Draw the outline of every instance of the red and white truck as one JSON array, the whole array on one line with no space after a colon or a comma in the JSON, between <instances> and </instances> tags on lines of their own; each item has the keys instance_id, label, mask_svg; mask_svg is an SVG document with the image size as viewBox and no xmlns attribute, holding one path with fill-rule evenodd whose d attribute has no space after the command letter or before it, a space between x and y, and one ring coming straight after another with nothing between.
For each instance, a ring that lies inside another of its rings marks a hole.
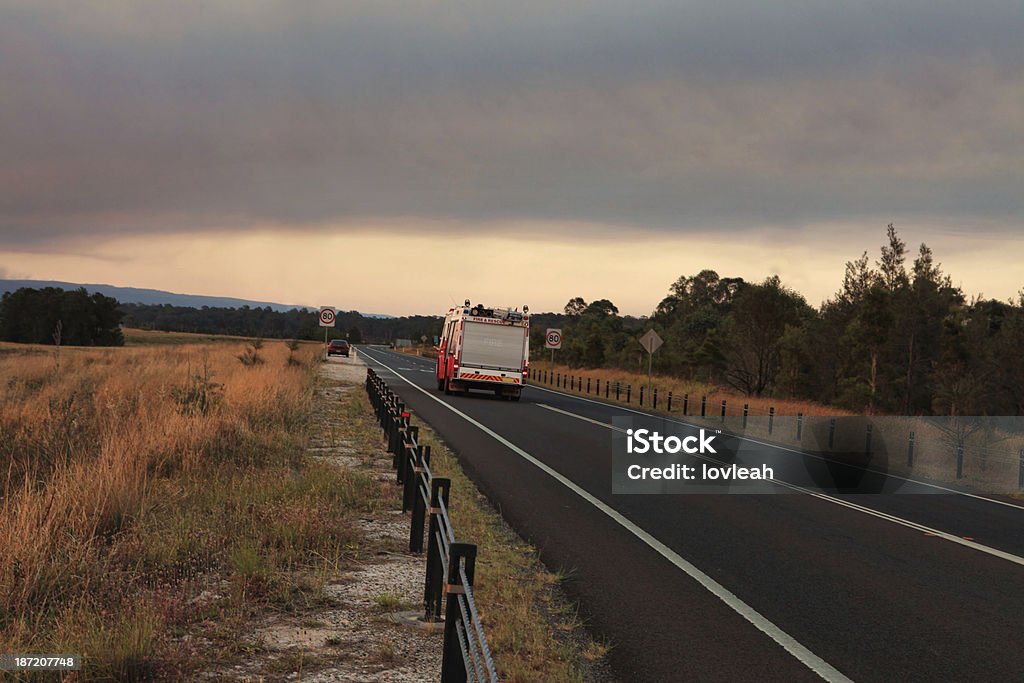
<instances>
[{"instance_id":1,"label":"red and white truck","mask_svg":"<svg viewBox=\"0 0 1024 683\"><path fill-rule=\"evenodd\" d=\"M436 374L438 389L448 394L456 391L467 392L471 389L491 391L502 398L518 401L528 372L529 346L529 309L524 305L522 313L516 309L488 308L478 304L472 306L468 298L463 305L451 308L446 315L437 353Z\"/></svg>"}]
</instances>

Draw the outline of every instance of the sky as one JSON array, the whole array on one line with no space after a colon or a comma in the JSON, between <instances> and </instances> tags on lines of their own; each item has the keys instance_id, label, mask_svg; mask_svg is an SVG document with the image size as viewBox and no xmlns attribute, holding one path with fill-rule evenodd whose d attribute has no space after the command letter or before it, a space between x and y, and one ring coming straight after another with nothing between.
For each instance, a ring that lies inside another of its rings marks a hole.
<instances>
[{"instance_id":1,"label":"sky","mask_svg":"<svg viewBox=\"0 0 1024 683\"><path fill-rule=\"evenodd\" d=\"M872 2L775 1L569 2L416 1L325 2L107 0L85 11L61 0L0 0L0 276L112 284L399 314L440 312L462 299L556 311L571 297L610 298L624 313L649 314L677 277L706 268L756 281L775 274L816 306L839 289L845 261L877 252L891 221L913 251L924 241L966 294L1011 299L1024 283L1024 14L1018 1L891 0Z\"/></svg>"}]
</instances>

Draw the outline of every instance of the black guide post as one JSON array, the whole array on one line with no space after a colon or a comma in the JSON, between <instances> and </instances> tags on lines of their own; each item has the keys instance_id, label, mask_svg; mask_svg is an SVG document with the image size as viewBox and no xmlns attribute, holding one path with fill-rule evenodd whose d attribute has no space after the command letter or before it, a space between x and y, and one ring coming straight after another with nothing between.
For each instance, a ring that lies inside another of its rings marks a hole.
<instances>
[{"instance_id":1,"label":"black guide post","mask_svg":"<svg viewBox=\"0 0 1024 683\"><path fill-rule=\"evenodd\" d=\"M413 500L417 479L415 472L421 448L416 442L414 434L407 442L407 446L404 456L403 454L404 469L400 470L402 474L403 494L403 513L412 510Z\"/></svg>"},{"instance_id":2,"label":"black guide post","mask_svg":"<svg viewBox=\"0 0 1024 683\"><path fill-rule=\"evenodd\" d=\"M392 413L387 417L388 427L387 431L388 437L388 441L387 452L394 454L397 452L398 448L397 444L396 444L399 432L399 418ZM392 467L397 467L397 458L393 457Z\"/></svg>"},{"instance_id":3,"label":"black guide post","mask_svg":"<svg viewBox=\"0 0 1024 683\"><path fill-rule=\"evenodd\" d=\"M415 445L415 439L418 432L418 427L408 425L411 418L403 417L404 426L400 451L396 456L398 459L398 464L396 476L397 483L402 484L405 482L408 470L410 470L409 461L412 456L411 451Z\"/></svg>"},{"instance_id":4,"label":"black guide post","mask_svg":"<svg viewBox=\"0 0 1024 683\"><path fill-rule=\"evenodd\" d=\"M441 604L444 579L443 574L442 554L445 550L439 543L438 536L443 533L440 520L442 502L448 509L451 483L449 478L434 478L431 482L431 493L427 545L427 562L424 595L425 620L429 622L440 620L441 614Z\"/></svg>"},{"instance_id":5,"label":"black guide post","mask_svg":"<svg viewBox=\"0 0 1024 683\"><path fill-rule=\"evenodd\" d=\"M457 628L461 616L458 602L461 595L465 595L466 587L462 582L460 569L465 562L465 574L471 588L475 571L476 545L461 543L452 543L450 547L447 582L445 587L446 601L441 679L442 683L463 683L467 682L466 669L469 662L464 661ZM463 623L463 629L468 630L472 626Z\"/></svg>"},{"instance_id":6,"label":"black guide post","mask_svg":"<svg viewBox=\"0 0 1024 683\"><path fill-rule=\"evenodd\" d=\"M431 446L419 446L417 450L417 457L414 475L408 479L413 482L412 515L409 548L410 552L419 553L423 551L423 541L425 518L427 503L424 499L425 492L421 492L421 483L426 481L425 474L426 468L429 464Z\"/></svg>"}]
</instances>

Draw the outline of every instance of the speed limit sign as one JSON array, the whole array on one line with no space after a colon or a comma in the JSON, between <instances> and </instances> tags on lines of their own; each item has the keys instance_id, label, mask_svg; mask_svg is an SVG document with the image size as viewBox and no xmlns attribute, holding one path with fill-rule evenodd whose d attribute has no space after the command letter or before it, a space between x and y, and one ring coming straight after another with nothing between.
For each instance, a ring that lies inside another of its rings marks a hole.
<instances>
[{"instance_id":1,"label":"speed limit sign","mask_svg":"<svg viewBox=\"0 0 1024 683\"><path fill-rule=\"evenodd\" d=\"M336 322L336 311L331 307L321 307L319 311L319 325L323 327L334 327Z\"/></svg>"},{"instance_id":2,"label":"speed limit sign","mask_svg":"<svg viewBox=\"0 0 1024 683\"><path fill-rule=\"evenodd\" d=\"M562 340L562 333L560 329L547 329L546 332L545 348L560 349Z\"/></svg>"}]
</instances>

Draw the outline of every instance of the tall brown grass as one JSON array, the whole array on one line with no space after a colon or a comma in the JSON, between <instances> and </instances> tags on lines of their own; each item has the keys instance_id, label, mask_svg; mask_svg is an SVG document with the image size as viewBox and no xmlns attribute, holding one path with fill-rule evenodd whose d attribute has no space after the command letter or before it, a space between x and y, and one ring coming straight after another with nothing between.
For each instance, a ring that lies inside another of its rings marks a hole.
<instances>
[{"instance_id":1,"label":"tall brown grass","mask_svg":"<svg viewBox=\"0 0 1024 683\"><path fill-rule=\"evenodd\" d=\"M241 590L253 591L253 567L245 566L238 547L257 547L258 562L266 562L267 548L275 549L290 564L300 556L284 552L333 543L336 550L346 542L346 531L328 517L302 512L321 498L339 495L320 484L334 484L330 474L300 477L297 472L312 395L313 366L320 350L316 344L299 350L300 364L289 363L285 343L269 343L260 352L266 362L247 368L236 359L240 348L223 344L110 349L63 349L59 368L49 353L12 353L8 346L0 359L0 635L4 651L76 651L90 658L97 678L145 677L152 653L168 636L167 624L188 610L182 581L222 567L240 579Z\"/></svg>"}]
</instances>

